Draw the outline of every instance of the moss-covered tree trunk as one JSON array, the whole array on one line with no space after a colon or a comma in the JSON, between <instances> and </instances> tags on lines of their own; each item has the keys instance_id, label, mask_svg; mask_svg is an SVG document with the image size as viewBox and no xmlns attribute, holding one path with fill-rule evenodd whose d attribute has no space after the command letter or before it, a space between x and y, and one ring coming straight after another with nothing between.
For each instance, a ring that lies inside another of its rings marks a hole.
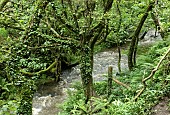
<instances>
[{"instance_id":1,"label":"moss-covered tree trunk","mask_svg":"<svg viewBox=\"0 0 170 115\"><path fill-rule=\"evenodd\" d=\"M22 88L21 92L21 97L22 95L19 108L17 110L17 115L32 115L32 103L33 95L36 90L36 88L35 84L32 84L34 83L30 80L29 80L21 85L24 85L20 87Z\"/></svg>"},{"instance_id":2,"label":"moss-covered tree trunk","mask_svg":"<svg viewBox=\"0 0 170 115\"><path fill-rule=\"evenodd\" d=\"M133 34L129 50L128 57L128 64L129 70L133 70L132 69L136 63L136 57L137 49L139 38L139 34L145 21L147 17L149 12L152 10L154 3L155 2L151 2L148 7L145 13L141 19L139 24L134 34Z\"/></svg>"}]
</instances>

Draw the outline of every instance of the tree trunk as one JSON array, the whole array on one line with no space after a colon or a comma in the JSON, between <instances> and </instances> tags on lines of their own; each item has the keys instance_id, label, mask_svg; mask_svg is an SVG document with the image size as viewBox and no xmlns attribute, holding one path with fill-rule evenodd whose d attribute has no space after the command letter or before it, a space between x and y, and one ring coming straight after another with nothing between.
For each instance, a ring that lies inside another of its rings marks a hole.
<instances>
[{"instance_id":1,"label":"tree trunk","mask_svg":"<svg viewBox=\"0 0 170 115\"><path fill-rule=\"evenodd\" d=\"M118 61L118 70L120 74L121 72L121 54L120 43L117 43L117 48L119 56Z\"/></svg>"},{"instance_id":2,"label":"tree trunk","mask_svg":"<svg viewBox=\"0 0 170 115\"><path fill-rule=\"evenodd\" d=\"M92 53L89 47L88 48L88 44L87 43L83 45L81 51L81 56L80 67L81 75L82 83L85 95L86 98L85 103L87 103L89 99L93 96L93 85L92 70L92 64L91 55Z\"/></svg>"},{"instance_id":3,"label":"tree trunk","mask_svg":"<svg viewBox=\"0 0 170 115\"><path fill-rule=\"evenodd\" d=\"M155 2L151 2L148 7L145 13L141 19L141 20L133 36L132 37L131 45L130 46L128 56L128 64L129 70L133 70L132 69L136 63L136 55L139 38L139 36L140 30L141 30L144 23L147 17L149 12L152 10L154 3Z\"/></svg>"},{"instance_id":4,"label":"tree trunk","mask_svg":"<svg viewBox=\"0 0 170 115\"><path fill-rule=\"evenodd\" d=\"M93 57L94 48L95 47L89 49L92 50L90 52L90 54L91 66L93 72L93 66L94 60L93 62L94 56Z\"/></svg>"},{"instance_id":5,"label":"tree trunk","mask_svg":"<svg viewBox=\"0 0 170 115\"><path fill-rule=\"evenodd\" d=\"M139 39L139 37L137 37L135 44L133 56L133 64L136 65L136 57L138 45Z\"/></svg>"},{"instance_id":6,"label":"tree trunk","mask_svg":"<svg viewBox=\"0 0 170 115\"><path fill-rule=\"evenodd\" d=\"M27 83L22 84L25 86L20 86L23 88L21 94L21 99L22 99L20 104L17 110L17 115L31 115L32 113L32 103L33 95L35 91L35 83L34 85L29 83L28 81Z\"/></svg>"},{"instance_id":7,"label":"tree trunk","mask_svg":"<svg viewBox=\"0 0 170 115\"><path fill-rule=\"evenodd\" d=\"M117 48L119 56L118 61L117 65L118 63L118 70L120 74L121 72L121 53L120 44L120 40L118 39L118 35L121 27L122 21L122 16L119 6L120 1L118 0L116 2L116 4L118 13L120 18L119 17L119 22L117 30L117 37L116 35L117 43Z\"/></svg>"},{"instance_id":8,"label":"tree trunk","mask_svg":"<svg viewBox=\"0 0 170 115\"><path fill-rule=\"evenodd\" d=\"M55 81L58 82L60 81L61 69L61 57L60 53L61 53L59 49L58 55L56 57L56 63L55 76Z\"/></svg>"},{"instance_id":9,"label":"tree trunk","mask_svg":"<svg viewBox=\"0 0 170 115\"><path fill-rule=\"evenodd\" d=\"M133 53L136 39L136 36L133 36L131 42L128 54L128 64L129 70L133 70L132 69L134 65L132 59L133 61Z\"/></svg>"},{"instance_id":10,"label":"tree trunk","mask_svg":"<svg viewBox=\"0 0 170 115\"><path fill-rule=\"evenodd\" d=\"M113 68L114 67L110 66L108 68L108 93L107 91L108 95L107 93L108 99L110 97L112 89L112 72Z\"/></svg>"}]
</instances>

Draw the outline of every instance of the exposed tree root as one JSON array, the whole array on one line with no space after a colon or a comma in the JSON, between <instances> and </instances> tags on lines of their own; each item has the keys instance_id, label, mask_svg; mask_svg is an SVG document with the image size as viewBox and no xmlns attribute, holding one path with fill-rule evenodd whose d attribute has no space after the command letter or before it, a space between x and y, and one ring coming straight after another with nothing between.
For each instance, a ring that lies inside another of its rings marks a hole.
<instances>
[{"instance_id":1,"label":"exposed tree root","mask_svg":"<svg viewBox=\"0 0 170 115\"><path fill-rule=\"evenodd\" d=\"M134 99L136 101L138 98L143 92L146 88L147 86L146 81L147 81L153 77L156 72L159 68L161 64L166 57L170 51L170 48L169 48L162 58L160 60L155 69L152 70L150 75L146 78L142 80L143 86L143 87L140 91L136 96Z\"/></svg>"}]
</instances>

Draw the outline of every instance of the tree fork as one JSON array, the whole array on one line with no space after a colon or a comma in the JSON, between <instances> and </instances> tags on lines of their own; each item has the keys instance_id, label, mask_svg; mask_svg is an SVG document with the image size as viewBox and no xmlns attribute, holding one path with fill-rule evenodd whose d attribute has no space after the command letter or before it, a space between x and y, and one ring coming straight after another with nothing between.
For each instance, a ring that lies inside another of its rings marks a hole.
<instances>
[{"instance_id":1,"label":"tree fork","mask_svg":"<svg viewBox=\"0 0 170 115\"><path fill-rule=\"evenodd\" d=\"M158 28L158 31L160 34L163 40L164 38L164 33L165 33L163 28L160 24L160 20L159 20L157 12L155 10L154 14L152 11L151 16L154 22L156 29L157 30Z\"/></svg>"},{"instance_id":2,"label":"tree fork","mask_svg":"<svg viewBox=\"0 0 170 115\"><path fill-rule=\"evenodd\" d=\"M128 58L128 64L129 70L133 70L131 69L133 68L135 63L136 63L136 59L135 61L136 57L137 47L139 39L139 34L146 19L148 15L148 14L152 9L154 5L154 2L151 2L148 7L145 13L141 19L139 24L138 25L138 26L135 32L131 38L132 38L131 44L129 49Z\"/></svg>"}]
</instances>

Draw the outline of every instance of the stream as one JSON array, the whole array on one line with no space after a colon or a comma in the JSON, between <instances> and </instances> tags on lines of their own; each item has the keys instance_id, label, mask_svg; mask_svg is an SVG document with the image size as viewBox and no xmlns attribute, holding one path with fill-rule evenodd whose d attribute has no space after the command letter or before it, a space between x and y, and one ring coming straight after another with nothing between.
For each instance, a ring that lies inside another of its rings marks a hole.
<instances>
[{"instance_id":1,"label":"stream","mask_svg":"<svg viewBox=\"0 0 170 115\"><path fill-rule=\"evenodd\" d=\"M57 108L56 106L62 104L67 97L67 90L74 90L74 89L70 87L73 83L77 81L81 82L80 78L80 69L79 65L77 66L70 68L72 69L65 70L63 71L61 77L62 79L63 80L58 83L54 82L49 82L44 84L39 87L37 92L34 95L33 102L32 115L57 115L57 113L61 111L58 106ZM108 49L104 51L98 53L94 55L94 61L93 76L94 82L99 82L107 79L103 76L106 75L107 75L107 70L108 66L112 66L113 68L113 73L115 76L118 71L117 63L118 59L118 55L116 47L111 49ZM145 46L153 43L156 41L161 40L161 36L157 33L157 37L153 37L155 33L155 31L153 30L149 30L145 36L145 38L139 42L139 45ZM122 53L121 63L121 67L122 71L125 71L127 69L128 69L127 55L123 54ZM125 45L120 48L122 49L127 49L127 47L129 46Z\"/></svg>"}]
</instances>

